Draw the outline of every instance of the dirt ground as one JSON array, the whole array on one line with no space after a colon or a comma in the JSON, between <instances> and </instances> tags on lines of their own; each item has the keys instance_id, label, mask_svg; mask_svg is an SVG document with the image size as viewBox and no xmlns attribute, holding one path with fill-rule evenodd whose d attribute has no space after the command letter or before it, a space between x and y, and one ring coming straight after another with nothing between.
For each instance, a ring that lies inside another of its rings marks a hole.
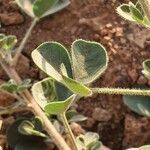
<instances>
[{"instance_id":1,"label":"dirt ground","mask_svg":"<svg viewBox=\"0 0 150 150\"><path fill-rule=\"evenodd\" d=\"M142 27L130 23L122 19L115 11L116 7L123 2L129 2L124 0L71 0L71 5L64 10L52 16L46 17L39 22L33 31L32 35L27 44L23 52L22 61L18 62L17 70L22 78L30 78L33 80L38 80L42 78L42 75L32 62L30 55L32 50L38 46L42 42L51 40L61 42L69 49L71 44L75 39L79 38L96 41L102 43L107 49L109 56L109 64L108 68L101 78L96 81L93 85L93 87L131 87L138 84L150 85L150 82L141 74L142 63L145 59L150 57L150 53L149 49L150 45L149 41L150 39L150 31ZM113 150L123 150L130 147L138 147L146 144L150 144L150 120L144 117L138 115L132 112L123 104L121 96L95 95L85 99L81 99L78 103L77 110L89 118L82 126L82 127L88 131L98 132L104 145L105 145ZM18 43L20 42L31 22L31 19L21 12L11 0L0 0L0 20L1 24L0 33L4 33L16 35L18 39ZM0 96L0 105L8 105L8 98L2 94ZM8 79L1 68L0 71L0 76L1 82Z\"/></svg>"}]
</instances>

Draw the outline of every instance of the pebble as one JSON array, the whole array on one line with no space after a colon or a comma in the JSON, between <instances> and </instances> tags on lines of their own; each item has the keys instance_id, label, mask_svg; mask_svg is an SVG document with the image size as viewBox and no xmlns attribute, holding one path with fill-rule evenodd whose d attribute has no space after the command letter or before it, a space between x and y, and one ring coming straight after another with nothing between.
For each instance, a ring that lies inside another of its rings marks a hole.
<instances>
[{"instance_id":1,"label":"pebble","mask_svg":"<svg viewBox=\"0 0 150 150\"><path fill-rule=\"evenodd\" d=\"M95 108L93 112L92 117L97 121L105 121L103 122L108 121L112 118L110 117L112 117L109 111L105 109L101 108Z\"/></svg>"},{"instance_id":2,"label":"pebble","mask_svg":"<svg viewBox=\"0 0 150 150\"><path fill-rule=\"evenodd\" d=\"M20 13L16 12L12 13L8 13L10 14L5 13L1 13L0 16L0 22L5 25L15 25L20 24L24 22L24 18Z\"/></svg>"},{"instance_id":3,"label":"pebble","mask_svg":"<svg viewBox=\"0 0 150 150\"><path fill-rule=\"evenodd\" d=\"M139 75L136 69L131 69L133 70L129 70L128 73L129 76L133 82L134 84L137 80Z\"/></svg>"}]
</instances>

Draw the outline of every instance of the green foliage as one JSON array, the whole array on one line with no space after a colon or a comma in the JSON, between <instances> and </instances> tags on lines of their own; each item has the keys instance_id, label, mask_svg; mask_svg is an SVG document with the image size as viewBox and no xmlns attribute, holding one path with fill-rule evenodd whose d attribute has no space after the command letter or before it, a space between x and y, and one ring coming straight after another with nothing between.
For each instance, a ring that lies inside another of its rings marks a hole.
<instances>
[{"instance_id":1,"label":"green foliage","mask_svg":"<svg viewBox=\"0 0 150 150\"><path fill-rule=\"evenodd\" d=\"M33 86L32 91L33 95L35 99L42 108L47 112L51 114L57 114L65 112L73 101L74 99L71 93L82 96L88 96L92 94L90 89L84 85L92 82L98 78L105 70L107 68L108 58L107 53L104 47L98 43L81 40L76 40L72 46L72 60L66 48L60 44L56 42L47 42L42 44L38 47L32 52L32 56L33 60L37 66L49 76L52 78L47 79L37 83ZM63 96L65 92L67 95ZM79 59L82 57L82 60ZM78 65L79 71L77 68Z\"/></svg>"},{"instance_id":2,"label":"green foliage","mask_svg":"<svg viewBox=\"0 0 150 150\"><path fill-rule=\"evenodd\" d=\"M124 96L123 99L125 104L133 111L139 114L140 115L142 115L150 118L150 97L146 96Z\"/></svg>"},{"instance_id":3,"label":"green foliage","mask_svg":"<svg viewBox=\"0 0 150 150\"><path fill-rule=\"evenodd\" d=\"M88 118L74 110L68 110L66 113L66 117L69 123L74 122L81 122L87 120L87 119Z\"/></svg>"},{"instance_id":4,"label":"green foliage","mask_svg":"<svg viewBox=\"0 0 150 150\"><path fill-rule=\"evenodd\" d=\"M17 42L17 40L15 36L11 35L6 36L5 34L0 34L0 56L1 58L5 58L6 55L11 52L12 49Z\"/></svg>"},{"instance_id":5,"label":"green foliage","mask_svg":"<svg viewBox=\"0 0 150 150\"><path fill-rule=\"evenodd\" d=\"M81 83L77 82L77 81L72 79L65 76L62 76L64 82L63 82L73 93L78 94L81 96L87 96L92 94L91 90L87 87L85 86Z\"/></svg>"},{"instance_id":6,"label":"green foliage","mask_svg":"<svg viewBox=\"0 0 150 150\"><path fill-rule=\"evenodd\" d=\"M149 80L150 78L150 59L148 59L144 61L143 64L143 68L142 72Z\"/></svg>"},{"instance_id":7,"label":"green foliage","mask_svg":"<svg viewBox=\"0 0 150 150\"><path fill-rule=\"evenodd\" d=\"M117 13L122 17L125 19L141 25L143 25L149 28L150 26L150 21L147 17L146 14L145 14L143 9L144 9L140 4L138 1L135 5L131 2L128 3L130 4L124 4L120 5L117 9Z\"/></svg>"},{"instance_id":8,"label":"green foliage","mask_svg":"<svg viewBox=\"0 0 150 150\"><path fill-rule=\"evenodd\" d=\"M131 148L127 150L150 150L150 145L144 145L144 146L137 148Z\"/></svg>"},{"instance_id":9,"label":"green foliage","mask_svg":"<svg viewBox=\"0 0 150 150\"><path fill-rule=\"evenodd\" d=\"M96 42L92 42L83 40L76 40L72 45L72 57L74 74L74 78L78 81L84 84L88 84L94 81L105 71L107 67L108 59L107 53L104 47L100 44Z\"/></svg>"},{"instance_id":10,"label":"green foliage","mask_svg":"<svg viewBox=\"0 0 150 150\"><path fill-rule=\"evenodd\" d=\"M73 96L71 92L62 84L51 78L47 78L39 82L34 84L32 88L32 93L34 98L39 105L49 113L54 114L58 114L59 108L59 106L61 110L65 111L72 102L73 100ZM56 106L54 108L48 111L47 108L52 106Z\"/></svg>"},{"instance_id":11,"label":"green foliage","mask_svg":"<svg viewBox=\"0 0 150 150\"><path fill-rule=\"evenodd\" d=\"M87 132L85 135L81 135L76 138L78 149L79 150L100 150L102 145L102 144L99 140L99 135L96 133L91 132Z\"/></svg>"},{"instance_id":12,"label":"green foliage","mask_svg":"<svg viewBox=\"0 0 150 150\"><path fill-rule=\"evenodd\" d=\"M24 80L19 86L15 81L11 79L11 80L8 81L8 82L1 85L0 84L0 89L6 91L10 93L18 93L22 92L26 89L30 87L30 84L31 80L29 79Z\"/></svg>"},{"instance_id":13,"label":"green foliage","mask_svg":"<svg viewBox=\"0 0 150 150\"><path fill-rule=\"evenodd\" d=\"M37 125L38 126L41 126L41 122L42 123L40 118L36 117L36 123L31 121L31 120L23 118L16 121L8 128L7 135L8 145L9 143L10 147L15 149L16 150L24 150L28 149L32 147L33 150L38 150L36 149L43 150L47 150L47 145L46 147L45 139L48 137L45 134L40 131L36 130ZM15 135L15 139L14 137Z\"/></svg>"},{"instance_id":14,"label":"green foliage","mask_svg":"<svg viewBox=\"0 0 150 150\"><path fill-rule=\"evenodd\" d=\"M63 80L61 76L62 70L65 67L67 74L68 77L72 78L72 72L70 58L66 48L60 44L56 42L47 42L42 44L38 47L32 52L32 56L33 60L38 67L48 75L50 76L59 82L61 82Z\"/></svg>"},{"instance_id":15,"label":"green foliage","mask_svg":"<svg viewBox=\"0 0 150 150\"><path fill-rule=\"evenodd\" d=\"M74 95L71 96L67 99L63 101L52 102L46 105L44 109L46 113L51 114L58 115L56 114L61 114L67 111L67 110L73 101L74 99Z\"/></svg>"},{"instance_id":16,"label":"green foliage","mask_svg":"<svg viewBox=\"0 0 150 150\"><path fill-rule=\"evenodd\" d=\"M35 18L42 18L46 16L50 15L57 12L66 7L70 4L70 1L68 0L16 0L17 3L25 13L27 13L30 17Z\"/></svg>"}]
</instances>

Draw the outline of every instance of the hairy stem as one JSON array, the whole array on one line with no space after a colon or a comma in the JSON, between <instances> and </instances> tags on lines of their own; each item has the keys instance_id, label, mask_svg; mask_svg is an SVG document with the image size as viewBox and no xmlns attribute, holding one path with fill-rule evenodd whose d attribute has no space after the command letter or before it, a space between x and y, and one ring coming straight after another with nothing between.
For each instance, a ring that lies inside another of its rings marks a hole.
<instances>
[{"instance_id":1,"label":"hairy stem","mask_svg":"<svg viewBox=\"0 0 150 150\"><path fill-rule=\"evenodd\" d=\"M34 19L31 24L31 25L27 31L24 38L23 39L20 45L17 50L15 55L13 59L13 61L11 65L16 66L17 63L20 55L22 51L24 48L25 44L26 44L28 39L31 34L32 31L38 20L36 19Z\"/></svg>"},{"instance_id":2,"label":"hairy stem","mask_svg":"<svg viewBox=\"0 0 150 150\"><path fill-rule=\"evenodd\" d=\"M115 88L93 88L91 89L93 93L105 94L116 95L124 95L139 96L150 96L150 90L142 89L129 89Z\"/></svg>"},{"instance_id":3,"label":"hairy stem","mask_svg":"<svg viewBox=\"0 0 150 150\"><path fill-rule=\"evenodd\" d=\"M150 21L150 0L139 0L139 2L143 9L145 14Z\"/></svg>"},{"instance_id":4,"label":"hairy stem","mask_svg":"<svg viewBox=\"0 0 150 150\"><path fill-rule=\"evenodd\" d=\"M26 102L28 107L32 110L34 114L42 118L44 125L45 129L47 132L50 137L51 135L51 137L53 141L57 146L60 150L71 150L62 137L57 131L54 127L53 125L45 114L41 109L38 104L37 104L32 96L28 90L25 90L24 92L20 94L21 96L22 97L23 97L25 102ZM6 63L4 62L0 62L2 67L10 78L15 80L17 84L20 84L22 82L20 77L14 68L13 68Z\"/></svg>"},{"instance_id":5,"label":"hairy stem","mask_svg":"<svg viewBox=\"0 0 150 150\"><path fill-rule=\"evenodd\" d=\"M65 111L62 115L63 122L66 130L68 133L70 137L71 142L73 146L72 150L73 149L74 150L78 150L76 143L76 141L72 131L69 125L68 121L66 117L65 113Z\"/></svg>"}]
</instances>

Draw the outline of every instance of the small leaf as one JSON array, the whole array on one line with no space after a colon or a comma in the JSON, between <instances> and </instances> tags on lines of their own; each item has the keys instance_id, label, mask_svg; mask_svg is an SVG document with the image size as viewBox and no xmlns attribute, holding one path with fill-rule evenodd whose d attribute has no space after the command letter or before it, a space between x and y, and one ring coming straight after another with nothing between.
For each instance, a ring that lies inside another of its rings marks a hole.
<instances>
[{"instance_id":1,"label":"small leaf","mask_svg":"<svg viewBox=\"0 0 150 150\"><path fill-rule=\"evenodd\" d=\"M133 111L139 114L140 115L141 115L145 116L150 117L150 97L146 96L124 96L123 99L124 103Z\"/></svg>"},{"instance_id":2,"label":"small leaf","mask_svg":"<svg viewBox=\"0 0 150 150\"><path fill-rule=\"evenodd\" d=\"M9 35L10 36L6 36L6 38L4 38L5 43L4 41L5 44L3 45L3 49L9 50L9 49L13 48L16 43L17 43L17 39L16 36Z\"/></svg>"},{"instance_id":3,"label":"small leaf","mask_svg":"<svg viewBox=\"0 0 150 150\"><path fill-rule=\"evenodd\" d=\"M85 144L87 147L91 147L99 140L99 135L96 133L91 132L87 132L85 135ZM92 145L92 146L91 146L91 145Z\"/></svg>"},{"instance_id":4,"label":"small leaf","mask_svg":"<svg viewBox=\"0 0 150 150\"><path fill-rule=\"evenodd\" d=\"M63 101L65 100L73 94L62 84L56 81L55 81L51 78L47 78L39 82L34 84L32 88L32 93L34 98L39 105L44 109L44 108L49 102L56 101Z\"/></svg>"},{"instance_id":5,"label":"small leaf","mask_svg":"<svg viewBox=\"0 0 150 150\"><path fill-rule=\"evenodd\" d=\"M147 59L147 60L143 62L143 68L144 68L142 72L149 80L150 78L150 59Z\"/></svg>"},{"instance_id":6,"label":"small leaf","mask_svg":"<svg viewBox=\"0 0 150 150\"><path fill-rule=\"evenodd\" d=\"M96 42L92 42L79 39L74 42L73 41L72 48L72 55L73 63L74 75L76 80L83 83L84 84L88 84L94 81L106 70L108 62L108 56L106 51L104 47L100 44Z\"/></svg>"},{"instance_id":7,"label":"small leaf","mask_svg":"<svg viewBox=\"0 0 150 150\"><path fill-rule=\"evenodd\" d=\"M86 118L85 116L80 114L74 110L70 110L66 112L66 115L68 122L72 123L70 122L81 122L87 120L87 116Z\"/></svg>"},{"instance_id":8,"label":"small leaf","mask_svg":"<svg viewBox=\"0 0 150 150\"><path fill-rule=\"evenodd\" d=\"M1 89L8 92L12 93L16 92L18 87L15 81L11 79L11 80L8 81L8 82L1 85L0 88Z\"/></svg>"},{"instance_id":9,"label":"small leaf","mask_svg":"<svg viewBox=\"0 0 150 150\"><path fill-rule=\"evenodd\" d=\"M75 94L79 94L81 96L88 96L92 94L92 92L89 88L78 82L72 79L65 76L61 76L63 77L64 85L65 85Z\"/></svg>"},{"instance_id":10,"label":"small leaf","mask_svg":"<svg viewBox=\"0 0 150 150\"><path fill-rule=\"evenodd\" d=\"M99 135L96 133L91 132L87 132L85 135L81 135L76 138L78 149L81 150L85 149L86 150L99 150L102 144L99 140Z\"/></svg>"},{"instance_id":11,"label":"small leaf","mask_svg":"<svg viewBox=\"0 0 150 150\"><path fill-rule=\"evenodd\" d=\"M132 16L132 18L138 23L142 23L144 19L143 15L141 13L135 6L131 4L130 7L129 6Z\"/></svg>"},{"instance_id":12,"label":"small leaf","mask_svg":"<svg viewBox=\"0 0 150 150\"><path fill-rule=\"evenodd\" d=\"M75 115L68 121L71 122L81 122L87 120L87 117L84 116L80 114L76 115Z\"/></svg>"},{"instance_id":13,"label":"small leaf","mask_svg":"<svg viewBox=\"0 0 150 150\"><path fill-rule=\"evenodd\" d=\"M49 10L59 1L57 0L35 0L35 2L33 4L33 11L35 16L39 18L40 18Z\"/></svg>"},{"instance_id":14,"label":"small leaf","mask_svg":"<svg viewBox=\"0 0 150 150\"><path fill-rule=\"evenodd\" d=\"M128 4L124 4L120 5L118 8L117 6L117 10L116 8L118 14L125 19L133 22L135 21L132 17L129 6Z\"/></svg>"},{"instance_id":15,"label":"small leaf","mask_svg":"<svg viewBox=\"0 0 150 150\"><path fill-rule=\"evenodd\" d=\"M61 101L52 102L46 105L44 109L46 113L55 115L64 113L65 112L66 112L69 107L72 103L74 99L74 96L76 95L71 95L73 96L70 96L67 100Z\"/></svg>"},{"instance_id":16,"label":"small leaf","mask_svg":"<svg viewBox=\"0 0 150 150\"><path fill-rule=\"evenodd\" d=\"M29 121L26 120L22 122L21 123L18 128L18 130L21 134L26 135L32 135L41 137L46 138L47 136L41 132L40 133L37 129L36 131L35 128L33 124Z\"/></svg>"},{"instance_id":17,"label":"small leaf","mask_svg":"<svg viewBox=\"0 0 150 150\"><path fill-rule=\"evenodd\" d=\"M61 72L62 63L65 67L67 72L67 75L71 78L73 78L72 73L72 71L70 59L69 55L65 47L60 44L56 42L48 42L41 44L37 49L32 52L32 56L33 60L38 67L48 75L56 80L60 82L62 82L62 78L61 76L62 70Z\"/></svg>"}]
</instances>

